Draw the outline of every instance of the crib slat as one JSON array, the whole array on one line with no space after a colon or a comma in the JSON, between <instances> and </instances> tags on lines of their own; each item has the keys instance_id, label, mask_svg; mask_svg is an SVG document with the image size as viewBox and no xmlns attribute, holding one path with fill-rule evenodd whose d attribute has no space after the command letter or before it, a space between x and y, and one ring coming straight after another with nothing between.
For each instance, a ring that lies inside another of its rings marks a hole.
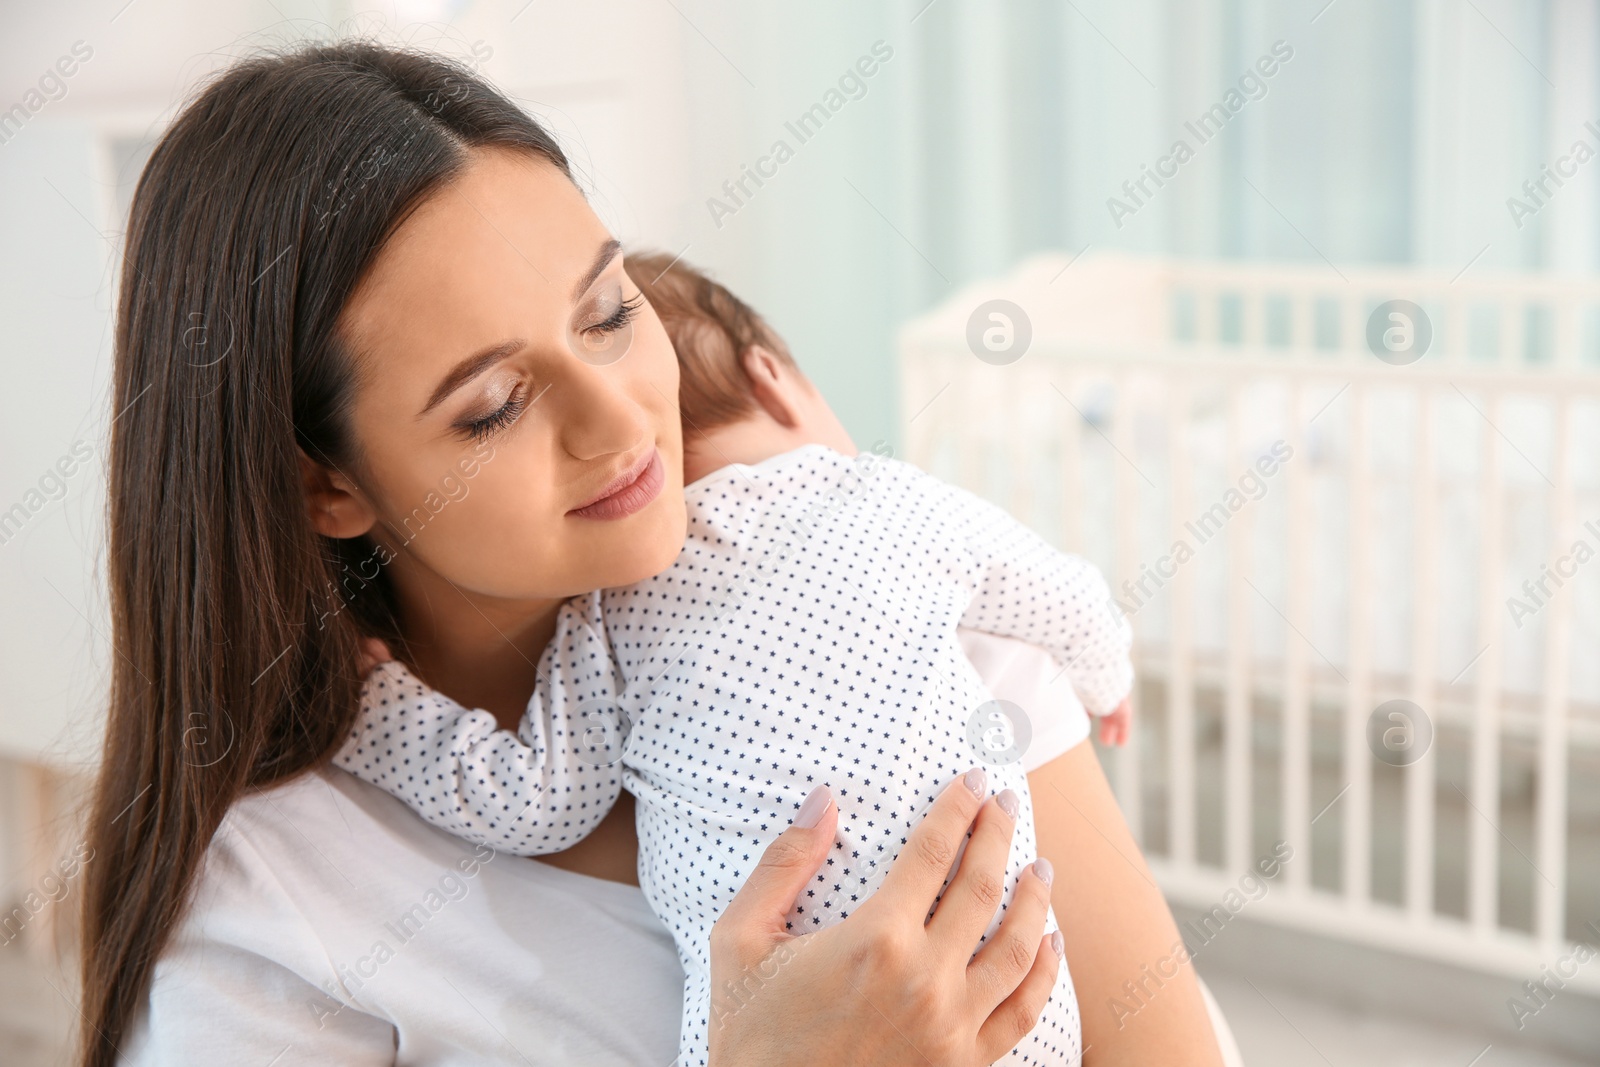
<instances>
[{"instance_id":1,"label":"crib slat","mask_svg":"<svg viewBox=\"0 0 1600 1067\"><path fill-rule=\"evenodd\" d=\"M1285 866L1288 888L1295 893L1308 890L1311 847L1309 796L1309 651L1304 634L1310 623L1308 610L1310 578L1307 547L1310 523L1303 435L1303 389L1298 379L1290 385L1286 439L1294 457L1284 469L1287 494L1286 535L1286 575L1283 716L1284 739L1282 753L1283 835L1298 858Z\"/></svg>"},{"instance_id":2,"label":"crib slat","mask_svg":"<svg viewBox=\"0 0 1600 1067\"><path fill-rule=\"evenodd\" d=\"M1347 904L1359 909L1367 904L1370 892L1372 757L1366 741L1367 722L1373 707L1371 639L1372 609L1370 473L1367 441L1368 425L1368 399L1365 385L1355 382L1348 390L1350 449L1348 463L1349 531L1349 634L1346 707L1344 713L1343 776L1348 788L1341 803L1343 887Z\"/></svg>"},{"instance_id":3,"label":"crib slat","mask_svg":"<svg viewBox=\"0 0 1600 1067\"><path fill-rule=\"evenodd\" d=\"M1423 387L1417 391L1412 494L1414 501L1412 624L1413 656L1410 699L1427 714L1437 719L1437 636L1438 632L1437 539L1438 495L1434 446L1434 393ZM1435 754L1430 754L1404 768L1405 796L1405 905L1411 921L1419 923L1430 920L1433 914L1436 794Z\"/></svg>"},{"instance_id":4,"label":"crib slat","mask_svg":"<svg viewBox=\"0 0 1600 1067\"><path fill-rule=\"evenodd\" d=\"M1476 675L1470 799L1473 811L1469 811L1469 921L1478 936L1490 936L1498 924L1498 825L1500 817L1500 635L1503 610L1499 595L1503 573L1501 438L1498 431L1500 408L1499 395L1491 390L1482 403L1487 424L1481 427L1483 442L1479 495L1483 507L1478 574L1479 645L1483 652L1474 668Z\"/></svg>"},{"instance_id":5,"label":"crib slat","mask_svg":"<svg viewBox=\"0 0 1600 1067\"><path fill-rule=\"evenodd\" d=\"M1573 589L1560 589L1543 610L1546 618L1543 700L1541 712L1536 833L1537 870L1533 873L1535 902L1534 931L1539 940L1553 949L1564 940L1566 848L1568 713L1567 708ZM1558 568L1558 577L1565 581L1560 561L1568 558L1575 539L1569 447L1572 402L1569 396L1556 398L1553 476L1555 488L1551 493L1552 565Z\"/></svg>"},{"instance_id":6,"label":"crib slat","mask_svg":"<svg viewBox=\"0 0 1600 1067\"><path fill-rule=\"evenodd\" d=\"M1170 581L1169 657L1167 698L1169 762L1167 800L1171 858L1183 868L1194 864L1195 838L1193 644L1193 567L1180 563ZM1176 377L1168 383L1169 413L1170 538L1173 543L1192 539L1184 526L1193 514L1192 465L1189 454L1189 382Z\"/></svg>"},{"instance_id":7,"label":"crib slat","mask_svg":"<svg viewBox=\"0 0 1600 1067\"><path fill-rule=\"evenodd\" d=\"M1251 783L1252 726L1251 620L1251 593L1245 582L1249 580L1254 508L1246 506L1232 519L1228 531L1229 560L1227 662L1224 744L1225 835L1224 858L1229 871L1243 871L1250 867L1252 842ZM1242 445L1243 396L1237 376L1229 384L1226 456L1229 464L1239 463Z\"/></svg>"}]
</instances>

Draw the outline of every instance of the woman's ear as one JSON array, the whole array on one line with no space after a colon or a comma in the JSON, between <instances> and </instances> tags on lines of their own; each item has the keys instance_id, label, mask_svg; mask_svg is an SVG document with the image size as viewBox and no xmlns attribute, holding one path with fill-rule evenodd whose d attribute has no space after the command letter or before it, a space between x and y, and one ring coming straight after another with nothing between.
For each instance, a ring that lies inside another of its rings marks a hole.
<instances>
[{"instance_id":1,"label":"woman's ear","mask_svg":"<svg viewBox=\"0 0 1600 1067\"><path fill-rule=\"evenodd\" d=\"M312 460L301 452L299 456L302 484L312 525L323 536L342 539L365 535L376 522L376 512L354 484L345 475Z\"/></svg>"},{"instance_id":2,"label":"woman's ear","mask_svg":"<svg viewBox=\"0 0 1600 1067\"><path fill-rule=\"evenodd\" d=\"M742 359L743 367L751 384L752 393L766 414L785 429L797 429L804 420L805 398L802 392L808 384L793 368L765 346L756 343L745 350Z\"/></svg>"}]
</instances>

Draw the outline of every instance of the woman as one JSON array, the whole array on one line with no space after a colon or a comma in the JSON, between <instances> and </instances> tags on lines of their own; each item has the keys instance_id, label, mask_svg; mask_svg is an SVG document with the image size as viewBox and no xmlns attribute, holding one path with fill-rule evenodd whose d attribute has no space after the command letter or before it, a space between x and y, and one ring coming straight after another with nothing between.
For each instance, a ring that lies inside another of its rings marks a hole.
<instances>
[{"instance_id":1,"label":"woman","mask_svg":"<svg viewBox=\"0 0 1600 1067\"><path fill-rule=\"evenodd\" d=\"M675 359L659 323L626 279L619 251L570 180L564 155L539 126L466 72L435 59L352 43L248 62L227 71L184 112L153 153L134 200L119 312L110 492L110 581L116 658L106 750L92 817L84 966L85 1066L129 1062L667 1062L675 1046L676 960L635 888L632 808L624 801L591 837L545 863L498 857L436 832L387 797L325 767L356 713L362 638L382 638L434 687L515 724L563 598L660 572L680 549L684 525ZM826 854L836 813L824 791L811 798L716 927L713 979L739 996L711 1046L715 1064L989 1062L1033 1024L1060 961L1042 934L1045 889L1018 895L1001 934L968 965L1007 847L1009 820L958 780L942 796L879 892L844 924L792 941L777 922ZM1084 745L1042 770L1036 789L1063 797L1058 822L1056 907L1072 906L1067 941L1083 998L1106 998L1177 939ZM1084 1037L1104 1062L1215 1062L1191 973L1185 970L1118 1035L1087 1010ZM923 923L968 827L973 835L952 888ZM647 454L647 475L617 484Z\"/></svg>"}]
</instances>

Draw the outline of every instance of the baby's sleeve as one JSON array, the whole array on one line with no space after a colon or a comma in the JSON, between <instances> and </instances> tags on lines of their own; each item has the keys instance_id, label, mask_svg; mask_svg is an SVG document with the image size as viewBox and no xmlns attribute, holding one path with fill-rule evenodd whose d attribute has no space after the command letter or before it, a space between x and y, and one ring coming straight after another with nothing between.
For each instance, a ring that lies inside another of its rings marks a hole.
<instances>
[{"instance_id":1,"label":"baby's sleeve","mask_svg":"<svg viewBox=\"0 0 1600 1067\"><path fill-rule=\"evenodd\" d=\"M541 661L540 678L516 733L500 729L492 713L467 708L423 684L404 665L393 661L374 668L362 688L361 716L334 763L356 776L391 793L431 823L459 837L516 855L540 855L564 850L586 837L611 809L620 792L622 724L615 698L615 675L602 637L564 606L552 653Z\"/></svg>"},{"instance_id":2,"label":"baby's sleeve","mask_svg":"<svg viewBox=\"0 0 1600 1067\"><path fill-rule=\"evenodd\" d=\"M955 527L973 564L970 579L973 595L959 625L1043 646L1061 663L1086 709L1093 715L1108 714L1132 688L1131 628L1124 612L1118 608L1099 569L1082 557L1060 552L1004 510L964 490L924 477L940 492L939 506Z\"/></svg>"}]
</instances>

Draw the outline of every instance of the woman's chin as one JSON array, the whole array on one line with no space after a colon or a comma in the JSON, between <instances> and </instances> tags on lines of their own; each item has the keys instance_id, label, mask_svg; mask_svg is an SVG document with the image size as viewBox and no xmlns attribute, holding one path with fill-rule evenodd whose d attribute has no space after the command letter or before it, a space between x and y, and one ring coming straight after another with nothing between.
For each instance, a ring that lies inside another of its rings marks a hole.
<instances>
[{"instance_id":1,"label":"woman's chin","mask_svg":"<svg viewBox=\"0 0 1600 1067\"><path fill-rule=\"evenodd\" d=\"M631 584L659 574L672 564L682 550L687 530L687 516L680 486L671 483L648 507L620 522L589 531L586 540L585 552L598 561L603 559L606 574L596 583L603 587L617 587Z\"/></svg>"}]
</instances>

